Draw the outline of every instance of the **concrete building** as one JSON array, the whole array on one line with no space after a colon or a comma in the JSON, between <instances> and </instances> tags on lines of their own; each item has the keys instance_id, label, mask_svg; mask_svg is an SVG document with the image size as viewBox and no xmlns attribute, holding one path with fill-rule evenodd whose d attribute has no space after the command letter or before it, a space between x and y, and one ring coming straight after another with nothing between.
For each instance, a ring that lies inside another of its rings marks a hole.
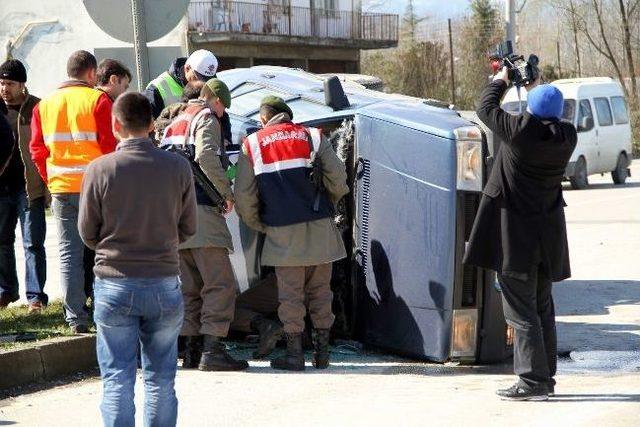
<instances>
[{"instance_id":1,"label":"concrete building","mask_svg":"<svg viewBox=\"0 0 640 427\"><path fill-rule=\"evenodd\" d=\"M133 45L110 36L96 24L85 7L82 0L0 0L0 62L9 55L24 62L28 72L28 87L35 96L43 96L54 90L62 81L66 80L66 63L70 54L76 50L83 49L94 53L99 60L108 57L119 59L126 63L135 76ZM152 77L167 69L171 59L186 54L186 39L187 19L185 15L179 22L166 36L149 43L149 66ZM130 8L120 8L123 14L130 13ZM131 87L136 88L136 80Z\"/></svg>"},{"instance_id":2,"label":"concrete building","mask_svg":"<svg viewBox=\"0 0 640 427\"><path fill-rule=\"evenodd\" d=\"M275 65L295 67L318 73L359 73L360 50L394 47L398 42L399 16L390 14L362 13L361 0L247 0L243 1L227 0L190 0L188 50L202 48L211 50L219 57L222 69L263 65Z\"/></svg>"},{"instance_id":3,"label":"concrete building","mask_svg":"<svg viewBox=\"0 0 640 427\"><path fill-rule=\"evenodd\" d=\"M166 70L173 59L199 48L209 49L219 57L222 69L263 64L299 67L316 72L355 72L359 71L360 49L395 47L398 37L398 15L361 13L360 0L249 0L245 2L225 0L191 0L186 16L175 19L175 26L165 35L148 43L149 73L151 78ZM24 61L29 77L28 87L34 95L43 96L54 90L66 77L66 62L69 55L80 48L95 53L98 60L109 57L121 60L130 68L134 77L131 87L137 88L135 60L130 27L130 0L91 1L75 0L0 0L0 63L8 56ZM153 17L153 0L145 0L145 10L148 20L147 33L153 33L159 21ZM116 30L108 29L104 22L106 14L118 17L122 15L122 25ZM87 8L90 3L110 6L110 14L90 13Z\"/></svg>"}]
</instances>

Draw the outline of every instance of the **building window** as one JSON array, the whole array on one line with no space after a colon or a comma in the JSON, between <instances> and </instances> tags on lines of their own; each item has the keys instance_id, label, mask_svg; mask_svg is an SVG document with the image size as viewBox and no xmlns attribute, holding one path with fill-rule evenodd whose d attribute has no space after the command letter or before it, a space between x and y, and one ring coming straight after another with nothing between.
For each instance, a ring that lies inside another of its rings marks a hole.
<instances>
[{"instance_id":1,"label":"building window","mask_svg":"<svg viewBox=\"0 0 640 427\"><path fill-rule=\"evenodd\" d=\"M324 0L324 9L330 11L334 11L338 10L337 0Z\"/></svg>"},{"instance_id":2,"label":"building window","mask_svg":"<svg viewBox=\"0 0 640 427\"><path fill-rule=\"evenodd\" d=\"M291 7L291 0L268 0L267 5L268 9L272 12L276 12L281 14L288 15Z\"/></svg>"},{"instance_id":3,"label":"building window","mask_svg":"<svg viewBox=\"0 0 640 427\"><path fill-rule=\"evenodd\" d=\"M339 0L316 0L315 4L315 8L318 9L321 14L328 18L333 18L335 19L340 18L339 4Z\"/></svg>"}]
</instances>

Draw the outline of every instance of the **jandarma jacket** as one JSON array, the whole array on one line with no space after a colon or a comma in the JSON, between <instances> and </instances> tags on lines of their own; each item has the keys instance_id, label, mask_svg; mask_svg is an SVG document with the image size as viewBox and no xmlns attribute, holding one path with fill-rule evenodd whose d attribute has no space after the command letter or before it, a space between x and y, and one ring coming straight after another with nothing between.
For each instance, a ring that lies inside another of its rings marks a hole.
<instances>
[{"instance_id":1,"label":"jandarma jacket","mask_svg":"<svg viewBox=\"0 0 640 427\"><path fill-rule=\"evenodd\" d=\"M220 121L201 100L193 100L186 104L175 104L167 108L174 112L168 111L167 115L173 119L164 132L165 137L160 144L173 143L180 144L189 143L195 145L195 160L203 171L221 193L226 200L234 200L230 182L220 161L223 141ZM217 207L213 207L208 199L196 186L196 195L198 202L197 212L198 220L197 232L195 236L180 245L179 249L188 249L210 247L221 247L233 251L232 238L224 217Z\"/></svg>"},{"instance_id":2,"label":"jandarma jacket","mask_svg":"<svg viewBox=\"0 0 640 427\"><path fill-rule=\"evenodd\" d=\"M303 203L296 208L300 211L292 215L286 210L290 207L293 212L293 202L285 198L281 207L265 207L267 200L281 200L278 190L271 195L269 199L262 197L258 182L258 176L247 152L242 152L239 159L234 189L235 193L237 213L249 227L266 234L260 260L262 265L275 266L310 266L328 263L344 258L346 254L342 237L331 216L325 216L321 218L279 226L270 226L261 220L265 212L281 212L286 218L277 221L290 221L314 214L312 209L313 201L306 181L301 184L304 197L292 196L298 198L295 203ZM346 180L345 166L340 160L326 138L321 138L316 155L320 160L322 167L322 178L327 198L334 207L340 199L349 192ZM291 123L290 117L284 113L274 117L264 128L272 130L280 124ZM262 158L262 164L269 164L269 154ZM296 172L292 182L299 182ZM277 185L278 179L271 180ZM281 188L294 188L286 185Z\"/></svg>"},{"instance_id":3,"label":"jandarma jacket","mask_svg":"<svg viewBox=\"0 0 640 427\"><path fill-rule=\"evenodd\" d=\"M318 128L308 128L286 121L280 123L272 124L246 138L243 144L243 151L251 163L256 179L261 202L260 218L263 223L269 226L283 226L331 217L333 209L325 193L320 194L320 202L316 211L314 205L318 192L309 179L311 167L311 153L319 150L322 136Z\"/></svg>"}]
</instances>

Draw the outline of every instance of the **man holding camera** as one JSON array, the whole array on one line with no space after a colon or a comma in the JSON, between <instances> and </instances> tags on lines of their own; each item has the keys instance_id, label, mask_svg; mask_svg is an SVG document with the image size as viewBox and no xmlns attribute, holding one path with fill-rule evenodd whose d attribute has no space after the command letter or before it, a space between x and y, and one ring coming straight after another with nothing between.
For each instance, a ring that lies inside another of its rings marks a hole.
<instances>
[{"instance_id":1,"label":"man holding camera","mask_svg":"<svg viewBox=\"0 0 640 427\"><path fill-rule=\"evenodd\" d=\"M500 101L510 84L509 71L505 66L483 92L477 113L479 118L504 141L485 187L465 258L465 263L496 271L501 286L506 322L515 329L514 356L514 371L520 378L512 387L496 392L504 400L545 400L554 393L557 353L554 305L552 295L552 282L570 278L570 269L562 187L564 172L577 141L576 131L572 124L561 121L564 102L561 92L552 85L539 85L539 79L526 86L528 104L527 111L515 117L500 109Z\"/></svg>"}]
</instances>

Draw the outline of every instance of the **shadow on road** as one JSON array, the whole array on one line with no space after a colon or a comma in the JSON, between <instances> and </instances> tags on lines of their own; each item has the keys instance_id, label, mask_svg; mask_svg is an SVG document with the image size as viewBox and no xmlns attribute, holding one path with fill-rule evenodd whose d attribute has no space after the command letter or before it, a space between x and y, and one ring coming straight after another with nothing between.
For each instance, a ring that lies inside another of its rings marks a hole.
<instances>
[{"instance_id":1,"label":"shadow on road","mask_svg":"<svg viewBox=\"0 0 640 427\"><path fill-rule=\"evenodd\" d=\"M640 394L556 394L555 396L550 398L549 402L555 402L559 403L566 402L640 402Z\"/></svg>"},{"instance_id":2,"label":"shadow on road","mask_svg":"<svg viewBox=\"0 0 640 427\"><path fill-rule=\"evenodd\" d=\"M553 292L557 316L586 315L604 315L609 314L612 307L619 305L640 305L640 281L628 280L568 280L554 284Z\"/></svg>"},{"instance_id":3,"label":"shadow on road","mask_svg":"<svg viewBox=\"0 0 640 427\"><path fill-rule=\"evenodd\" d=\"M616 189L635 188L640 187L640 182L629 182L622 185L618 185L611 183L598 183L590 184L586 189L578 190L574 190L568 183L563 185L563 191L580 191L597 190L612 189Z\"/></svg>"},{"instance_id":4,"label":"shadow on road","mask_svg":"<svg viewBox=\"0 0 640 427\"><path fill-rule=\"evenodd\" d=\"M0 426L4 426L15 425L17 424L17 422L11 421L6 421L0 420Z\"/></svg>"},{"instance_id":5,"label":"shadow on road","mask_svg":"<svg viewBox=\"0 0 640 427\"><path fill-rule=\"evenodd\" d=\"M635 371L640 368L640 325L636 320L640 315L640 281L608 280L569 280L554 285L554 297L556 305L558 340L558 348L560 353L570 354L570 358L560 365L560 371L593 372L607 370Z\"/></svg>"}]
</instances>

